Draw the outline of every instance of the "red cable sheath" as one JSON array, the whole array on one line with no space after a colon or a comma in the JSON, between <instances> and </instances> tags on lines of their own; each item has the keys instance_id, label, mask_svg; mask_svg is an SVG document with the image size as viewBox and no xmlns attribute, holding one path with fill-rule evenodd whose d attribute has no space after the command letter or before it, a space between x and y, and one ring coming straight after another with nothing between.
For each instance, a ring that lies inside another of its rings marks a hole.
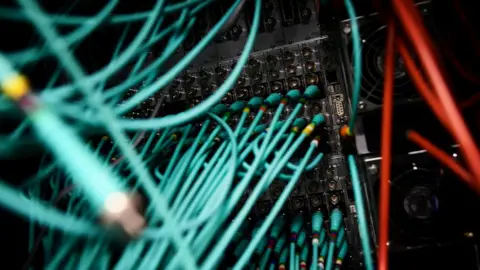
<instances>
[{"instance_id":1,"label":"red cable sheath","mask_svg":"<svg viewBox=\"0 0 480 270\"><path fill-rule=\"evenodd\" d=\"M480 191L478 187L472 178L471 174L458 163L449 155L422 136L415 131L407 131L407 138L415 143L419 146L424 149L444 165L455 173L471 187L477 192Z\"/></svg>"},{"instance_id":2,"label":"red cable sheath","mask_svg":"<svg viewBox=\"0 0 480 270\"><path fill-rule=\"evenodd\" d=\"M406 47L405 43L401 38L397 38L396 41L400 55L401 55L405 65L407 71L411 78L419 93L430 107L439 119L440 121L448 130L451 126L449 121L437 98L434 93L430 90L430 86L428 84L424 79L412 57Z\"/></svg>"},{"instance_id":3,"label":"red cable sheath","mask_svg":"<svg viewBox=\"0 0 480 270\"><path fill-rule=\"evenodd\" d=\"M388 23L388 28L384 74L384 92L382 114L381 148L380 182L379 225L380 223L378 258L378 270L388 270L388 253L389 227L390 193L390 188L391 152L392 124L393 106L393 92L395 65L395 25L393 19L390 19Z\"/></svg>"},{"instance_id":4,"label":"red cable sheath","mask_svg":"<svg viewBox=\"0 0 480 270\"><path fill-rule=\"evenodd\" d=\"M480 181L480 154L474 142L450 93L446 82L437 63L432 49L430 45L430 40L428 34L422 24L417 23L420 15L414 4L411 0L393 0L393 7L404 27L406 33L410 39L423 65L442 106L445 109L447 117L452 127L451 131L453 136L458 142L465 157L468 165L476 181Z\"/></svg>"}]
</instances>

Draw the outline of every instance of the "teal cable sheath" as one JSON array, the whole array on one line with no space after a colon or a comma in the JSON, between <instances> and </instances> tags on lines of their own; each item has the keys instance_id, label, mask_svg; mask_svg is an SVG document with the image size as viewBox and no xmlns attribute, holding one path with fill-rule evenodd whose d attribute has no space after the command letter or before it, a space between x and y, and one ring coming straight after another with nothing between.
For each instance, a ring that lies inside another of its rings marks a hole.
<instances>
[{"instance_id":1,"label":"teal cable sheath","mask_svg":"<svg viewBox=\"0 0 480 270\"><path fill-rule=\"evenodd\" d=\"M260 0L256 0L255 9L255 13L253 17L253 21L250 32L243 50L235 66L223 84L208 98L198 105L184 112L174 115L164 117L160 119L140 120L133 122L125 120L119 120L119 124L126 129L143 129L162 128L170 126L179 125L189 121L202 115L215 104L229 91L236 81L243 69L253 48L259 25L260 11ZM116 113L132 109L137 103L146 99L160 89L173 80L176 75L182 70L194 59L216 34L223 24L229 17L235 8L240 2L237 0L233 6L228 10L226 15L216 24L198 44L173 67L164 75L158 80L148 87L139 92L134 96L123 104L122 109Z\"/></svg>"},{"instance_id":2,"label":"teal cable sheath","mask_svg":"<svg viewBox=\"0 0 480 270\"><path fill-rule=\"evenodd\" d=\"M91 89L89 89L89 85L83 81L83 72L80 66L76 62L63 43L54 41L58 41L58 37L54 29L50 28L51 24L41 11L39 6L30 0L18 0L18 2L24 6L27 14L35 24L41 34L45 36L49 44L55 52L61 62L69 72L80 84L80 88L86 95L91 94ZM124 155L131 161L135 171L139 172L139 176L143 183L148 185L152 188L147 188L147 193L150 189L150 195L158 201L163 201L163 198L153 192L153 188L151 178L145 168L134 157L134 153L126 144L123 133L122 135L107 116L111 116L108 111L102 110L105 122L116 131L111 134L119 143L120 148L125 151ZM170 216L168 211L161 203L157 204L157 208L162 215ZM175 243L180 246L183 246L177 234L174 234L173 238ZM187 259L185 261L188 266L193 266L194 262ZM170 222L165 222L165 224L173 228ZM97 106L100 102L92 100Z\"/></svg>"},{"instance_id":3,"label":"teal cable sheath","mask_svg":"<svg viewBox=\"0 0 480 270\"><path fill-rule=\"evenodd\" d=\"M249 111L247 111L242 112L242 113L238 123L237 124L235 132L235 135L237 138L239 134L240 136L240 133L247 118L249 114Z\"/></svg>"},{"instance_id":4,"label":"teal cable sheath","mask_svg":"<svg viewBox=\"0 0 480 270\"><path fill-rule=\"evenodd\" d=\"M109 195L118 192L124 192L124 189L116 177L111 172L101 165L100 161L92 157L92 152L81 144L81 139L64 125L60 120L44 108L42 108L31 114L32 123L38 135L50 149L54 153L57 158L74 177L77 185L81 186L91 202L98 211L103 210L105 201ZM55 136L52 135L51 130L55 130ZM72 151L64 151L64 149L69 149Z\"/></svg>"},{"instance_id":5,"label":"teal cable sheath","mask_svg":"<svg viewBox=\"0 0 480 270\"><path fill-rule=\"evenodd\" d=\"M138 48L136 52L132 55L135 55L143 51L145 51L133 69L131 76L120 84L111 88L105 90L105 98L110 98L115 97L141 82L145 77L157 74L162 66L183 43L189 32L193 27L196 21L195 17L190 19L184 31L179 35L173 35L169 40L165 50L161 55L145 68L143 68L141 72L137 72L141 67L149 52L148 50L152 45L156 44L168 34L177 28L182 24L185 18L184 14L176 23L169 26L157 35L151 37L145 44ZM147 85L153 82L154 76L152 79Z\"/></svg>"},{"instance_id":6,"label":"teal cable sheath","mask_svg":"<svg viewBox=\"0 0 480 270\"><path fill-rule=\"evenodd\" d=\"M148 18L138 33L135 38L123 52L122 54L117 57L115 61L110 63L105 67L92 75L85 78L83 82L86 85L94 85L100 81L104 80L122 68L131 58L137 50L151 30L157 18L163 7L164 0L159 0L152 9ZM71 85L61 86L54 89L47 89L51 91L41 93L43 98L50 100L59 100L65 98L70 97L75 89L75 85ZM61 42L55 46L60 47L65 46L64 42ZM25 14L29 14L29 9L25 9ZM56 48L50 48L55 53L57 53ZM25 0L16 0L20 2Z\"/></svg>"},{"instance_id":7,"label":"teal cable sheath","mask_svg":"<svg viewBox=\"0 0 480 270\"><path fill-rule=\"evenodd\" d=\"M59 252L55 254L55 256L52 261L51 260L45 268L45 269L50 270L60 269L59 265L65 257L74 247L77 243L78 239L74 238L69 241L63 245Z\"/></svg>"},{"instance_id":8,"label":"teal cable sheath","mask_svg":"<svg viewBox=\"0 0 480 270\"><path fill-rule=\"evenodd\" d=\"M303 106L303 103L298 103L295 107L294 109L285 122L285 123L280 129L277 134L273 139L271 143L267 149L265 155L268 157L270 154L275 148L281 139L283 135L294 120L296 116Z\"/></svg>"},{"instance_id":9,"label":"teal cable sheath","mask_svg":"<svg viewBox=\"0 0 480 270\"><path fill-rule=\"evenodd\" d=\"M312 142L304 157L300 163L299 168L280 195L272 209L258 230L257 234L251 239L250 243L247 248L243 253L242 257L237 261L235 265L234 270L238 270L243 269L245 265L249 260L252 253L256 246L267 231L278 214L281 210L284 204L291 192L295 187L298 180L303 172L303 170L307 163L314 150L318 144Z\"/></svg>"},{"instance_id":10,"label":"teal cable sheath","mask_svg":"<svg viewBox=\"0 0 480 270\"><path fill-rule=\"evenodd\" d=\"M289 254L289 269L293 269L296 270L295 265L295 243L293 242L290 243Z\"/></svg>"},{"instance_id":11,"label":"teal cable sheath","mask_svg":"<svg viewBox=\"0 0 480 270\"><path fill-rule=\"evenodd\" d=\"M362 67L362 57L361 38L355 10L352 0L345 0L345 6L350 19L352 33L353 51L353 56L354 80L352 94L352 112L350 117L349 124L350 130L354 130L358 107L361 89Z\"/></svg>"},{"instance_id":12,"label":"teal cable sheath","mask_svg":"<svg viewBox=\"0 0 480 270\"><path fill-rule=\"evenodd\" d=\"M363 252L365 266L367 270L372 270L374 269L372 260L371 255L370 236L368 232L368 228L362 191L360 182L359 175L355 159L353 155L349 155L348 160L352 181L355 203L357 212L360 235Z\"/></svg>"},{"instance_id":13,"label":"teal cable sheath","mask_svg":"<svg viewBox=\"0 0 480 270\"><path fill-rule=\"evenodd\" d=\"M93 17L74 15L48 14L49 17L53 17L53 23L59 25L69 26L73 25L88 24L92 23ZM147 19L151 12L152 11L145 11L129 14L120 14L112 15L105 20L106 23L113 24L117 24L130 23L139 21ZM22 9L5 7L0 7L0 18L8 19L16 21L26 21L25 15ZM188 1L167 5L162 12L162 16L164 12L165 14L177 12L182 9L187 8L202 1L208 4L214 0L195 0L193 1ZM200 9L196 8L197 13ZM201 5L205 7L205 4Z\"/></svg>"},{"instance_id":14,"label":"teal cable sheath","mask_svg":"<svg viewBox=\"0 0 480 270\"><path fill-rule=\"evenodd\" d=\"M202 266L202 269L210 269L214 265L215 265L220 256L221 253L228 243L233 235L234 231L238 229L238 228L261 193L264 189L268 182L270 182L272 177L275 177L283 167L284 165L293 154L306 137L306 135L302 133L302 135L298 138L294 144L281 160L278 160L278 166L272 166L272 170L265 173L263 177L259 181L235 219L230 225L225 232L222 237L217 243L207 258Z\"/></svg>"},{"instance_id":15,"label":"teal cable sheath","mask_svg":"<svg viewBox=\"0 0 480 270\"><path fill-rule=\"evenodd\" d=\"M146 190L156 204L158 213L165 218L164 226L168 228L172 233L171 237L174 243L179 250L179 253L186 256L183 262L187 268L196 269L194 260L183 242L179 233L175 231L175 227L172 219L171 214L164 204L164 199L160 194L156 194L153 190L154 188L151 177L146 169L140 161L136 159L134 153L125 142L124 136L110 121L111 116L109 110L102 110L101 112L105 118L103 119L113 130L112 136L118 141L120 147L124 152L125 157L130 160L135 169L139 174L140 179L146 187ZM80 88L85 94L89 94L88 84L82 81L83 77L83 71L76 63L72 56L66 49L62 43L53 42L58 39L54 30L50 27L50 23L35 3L30 0L18 0L25 8L26 12L38 28L41 34L45 36L49 44L55 52L65 67L78 82L80 82ZM99 105L97 100L96 105Z\"/></svg>"},{"instance_id":16,"label":"teal cable sheath","mask_svg":"<svg viewBox=\"0 0 480 270\"><path fill-rule=\"evenodd\" d=\"M181 165L183 166L177 166L179 167L179 171L174 174L173 185L169 186L169 189L167 189L167 194L177 194L176 196L178 199L177 189L179 184L180 185L181 184L181 180L183 176L187 171L189 164L192 160L194 153L196 153L197 148L201 138L203 137L207 130L208 126L210 122L209 120L206 120L202 126L202 127L199 133L190 149L188 151L188 157L186 161ZM171 198L168 199L171 200Z\"/></svg>"},{"instance_id":17,"label":"teal cable sheath","mask_svg":"<svg viewBox=\"0 0 480 270\"><path fill-rule=\"evenodd\" d=\"M209 116L222 125L229 135L229 138L231 142L228 147L231 152L231 157L229 163L227 175L224 177L222 182L223 186L223 192L221 192L212 197L216 201L216 205L209 205L206 209L207 211L202 213L202 214L198 219L202 220L202 216L205 220L215 213L220 208L224 208L223 201L224 201L233 182L235 176L235 172L237 161L238 149L236 143L235 137L233 131L229 127L227 123L215 114L209 113ZM180 254L177 253L170 265L175 266L176 261L177 258L181 258ZM193 238L194 234L191 234ZM223 168L227 169L226 167Z\"/></svg>"},{"instance_id":18,"label":"teal cable sheath","mask_svg":"<svg viewBox=\"0 0 480 270\"><path fill-rule=\"evenodd\" d=\"M89 24L83 24L75 30L68 34L64 39L68 46L72 46L77 42L81 41L101 24L113 10L119 2L119 0L113 0L108 2L104 8L96 15L92 19ZM18 65L24 65L36 61L41 58L47 56L53 52L42 48L34 48L18 53L14 53L7 56L10 60ZM28 18L28 12L24 10L25 14L24 17Z\"/></svg>"},{"instance_id":19,"label":"teal cable sheath","mask_svg":"<svg viewBox=\"0 0 480 270\"><path fill-rule=\"evenodd\" d=\"M317 262L318 260L318 251L319 247L318 244L313 244L312 247L313 252L312 257L312 259L311 270L317 270L318 266Z\"/></svg>"},{"instance_id":20,"label":"teal cable sheath","mask_svg":"<svg viewBox=\"0 0 480 270\"><path fill-rule=\"evenodd\" d=\"M76 269L81 270L86 270L91 269L92 265L92 264L98 255L99 252L102 247L105 243L102 239L95 239L96 241L91 244L86 246L83 253L85 254L81 264L77 265Z\"/></svg>"},{"instance_id":21,"label":"teal cable sheath","mask_svg":"<svg viewBox=\"0 0 480 270\"><path fill-rule=\"evenodd\" d=\"M171 177L171 173L173 169L173 167L177 161L178 157L179 156L183 146L188 136L192 126L188 125L185 129L182 134L182 137L174 152L172 157L171 157L165 173L164 176L168 178ZM162 191L164 189L167 183L166 181L162 181L159 187Z\"/></svg>"}]
</instances>

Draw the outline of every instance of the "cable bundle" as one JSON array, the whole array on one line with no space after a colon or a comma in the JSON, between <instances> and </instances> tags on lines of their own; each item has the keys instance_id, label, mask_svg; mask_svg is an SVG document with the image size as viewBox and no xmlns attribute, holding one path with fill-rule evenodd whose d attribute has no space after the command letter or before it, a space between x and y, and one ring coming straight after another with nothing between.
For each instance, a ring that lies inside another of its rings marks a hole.
<instances>
[{"instance_id":1,"label":"cable bundle","mask_svg":"<svg viewBox=\"0 0 480 270\"><path fill-rule=\"evenodd\" d=\"M312 228L307 227L307 222L301 214L295 216L291 219L285 216L280 216L274 221L272 226L268 235L264 235L255 248L255 252L248 262L243 265L243 268L258 269L288 269L312 269L341 269L342 263L346 256L348 247L346 232L343 225L343 219L340 211L337 207L331 213L329 218L331 226L327 229L330 233L330 237L326 238L327 230L324 226L323 214L319 212L314 213L311 220ZM238 265L234 263L242 257L242 253L246 251L246 247L248 243L257 237L259 228L264 221L260 218L253 229L251 234L248 233L248 223L243 227L242 234L232 242L233 256L227 258L227 263L236 265L232 267L224 266L229 269L241 269ZM311 243L306 240L311 238Z\"/></svg>"},{"instance_id":2,"label":"cable bundle","mask_svg":"<svg viewBox=\"0 0 480 270\"><path fill-rule=\"evenodd\" d=\"M98 88L98 74L86 76L54 29L50 20L33 1L21 1L25 12L36 24L51 50L70 74L84 97L84 104L67 104L62 100L77 91L73 84L55 89L45 89L40 95L33 93L27 80L16 71L7 56L0 57L0 78L3 94L24 112L36 135L50 151L50 156L45 158L38 175L24 185L29 197L5 184L0 185L0 204L46 227L38 235L33 224L30 231L32 239L39 239L30 245L34 253L42 243L47 268L74 268L89 269L94 264L96 268L130 269L136 267L143 269L169 268L212 269L222 259L224 251L246 218L257 199L278 176L289 183L250 243L246 247L235 267L241 268L254 252L257 245L276 217L304 170L314 168L322 158L321 152L316 158L310 159L318 145L318 138L314 138L298 165L290 161L301 145L324 120L323 115L316 115L309 124L296 116L306 100L318 95L319 87L311 86L302 94L297 90L292 90L283 97L275 93L264 99L254 98L246 104L239 102L228 108L223 105L212 106L231 88L250 53L258 26L260 1L256 2L254 21L245 49L232 72L223 85L208 99L188 111L175 115L143 120L127 120L119 117L162 88L181 71L212 37L213 30L173 68L159 78L147 77L146 87L118 106L108 100L125 90L123 85L116 90ZM94 149L84 144L76 131L64 123L64 105L79 113L77 120L104 126L109 133ZM238 213L230 217L240 198L256 176L261 176L249 197ZM276 111L268 126L259 125L262 116L269 107ZM295 103L295 109L284 122L278 121L287 103ZM240 122L232 129L227 123L230 116L241 112ZM151 22L164 6L159 0L146 21ZM126 139L125 130L139 130L132 140ZM102 154L108 140L112 140L113 147L106 155ZM251 124L246 124L247 118L252 110L258 110ZM121 63L125 56L121 54L114 62ZM189 123L194 118L199 119L200 125ZM217 126L210 130L211 122L217 122ZM143 146L138 143L143 136L145 140ZM251 162L246 159L249 155L255 156ZM190 14L188 7L181 14ZM231 224L221 226L231 218ZM113 64L105 70L115 69ZM288 168L286 173L281 173L284 167Z\"/></svg>"},{"instance_id":3,"label":"cable bundle","mask_svg":"<svg viewBox=\"0 0 480 270\"><path fill-rule=\"evenodd\" d=\"M0 8L0 16L14 20L29 20L45 41L45 49L38 47L7 55L0 53L1 113L12 113L18 107L26 117L16 130L1 139L0 144L5 145L32 136L25 131L31 127L35 138L49 150L37 175L27 181L21 192L0 181L0 204L44 226L39 233L32 222L30 247L33 255L41 244L47 268L78 268L151 269L162 268L211 269L216 267L224 256L224 251L237 241L232 253L237 257L233 269L242 269L253 260L260 267L290 264L292 269L305 268L308 262L307 232L300 217L293 219L289 241L283 240L287 233L282 233L283 221L277 217L283 205L303 172L315 168L324 156L322 152L313 157L319 142L318 136L311 139L307 152L298 154L300 147L325 120L322 114L314 116L310 122L296 117L307 100L315 97L320 89L310 85L305 91L291 90L284 97L274 93L264 100L256 97L246 103L238 102L229 107L216 104L234 85L251 53L259 25L261 0L256 0L252 25L243 51L231 72L222 85L205 101L184 112L155 118L165 96L162 92L225 27L244 2L237 0L197 45L163 75L158 71L183 42L195 23L197 13L213 2L193 0L177 3L158 0L150 11L134 14L109 16L119 1L111 0L96 16L88 17L46 14L34 0L17 0L22 9ZM86 74L70 49L102 23L127 24L111 62L94 74ZM330 244L320 240L327 234L316 218L314 238L320 241L312 243L313 255L326 262L327 269L332 269L335 255L338 268L346 254L347 243L335 239L345 239L340 214L336 209L330 218ZM248 241L242 240L241 229L256 201L275 179L286 181L287 185L271 210ZM18 72L23 66L48 56L55 56L60 65L45 89L33 92L27 79ZM354 107L347 136L353 131L361 70L360 38L357 25L353 24L356 72L353 99ZM126 115L140 104L153 96L160 97L149 119L126 119ZM109 133L97 146L86 145L78 132L93 127ZM149 47L161 40L168 44L161 56L145 66ZM125 66L133 63L133 68L127 79L116 85L107 85L108 79ZM131 43L125 44L128 27L131 22L143 22L142 27ZM360 225L366 226L359 185L354 185ZM72 32L61 37L55 28L59 25L79 26ZM58 78L63 71L70 76L72 83L58 86ZM260 123L267 109L276 111L267 126ZM288 103L295 107L285 121L280 121L280 116ZM166 14L178 14L178 20L171 25L163 26ZM139 83L143 85L135 94L120 102L120 98ZM368 237L362 234L367 265L370 252ZM233 114L241 114L236 126L229 126L227 122ZM349 159L354 180L358 178L352 155ZM240 197L253 186L245 203L239 205ZM350 16L355 17L351 2L346 1ZM246 121L253 110L256 114L250 124ZM294 155L302 157L297 164L291 162ZM136 132L131 140L127 132ZM313 257L312 269L318 265ZM66 119L74 123L66 125ZM264 238L270 230L269 239Z\"/></svg>"},{"instance_id":4,"label":"cable bundle","mask_svg":"<svg viewBox=\"0 0 480 270\"><path fill-rule=\"evenodd\" d=\"M191 124L176 128L165 130L153 146L154 132L149 136L140 153L145 154L148 148L153 150L146 162L169 161L154 168L155 190L159 190L166 200L177 230L186 235L182 241L190 246L192 264L202 256L208 247L215 249L204 261L206 270L215 265L223 256L222 252L233 239L238 237L239 227L246 218L257 199L284 168L290 169L292 173L283 173L281 179L288 181L286 188L265 220L258 227L254 237L242 253L237 264L238 269L253 254L261 254L257 246L279 212L304 170L316 167L323 154L311 159L312 154L318 145L318 137L312 141L309 149L298 165L288 162L302 143L324 119L322 115L315 116L310 124L305 126L305 120L295 118L298 112L292 112L284 122L277 121L288 101L302 103L304 99L318 93L318 87L311 86L301 98L298 90L289 91L284 98L277 94L272 94L263 101L259 98L254 98L247 103L237 102L228 107L221 105L215 106L207 119L195 127ZM168 256L173 250L166 238L169 230L164 227L150 228L154 224L164 224L153 211L157 203L151 198L145 209L145 221L132 224L131 215L123 216L124 212L116 213L109 211L102 213L102 221L110 226L121 225L120 235L139 238L126 246L120 259L113 265L120 269L128 268L137 263L146 268L159 265L172 266L179 262L177 258L185 258L181 252ZM98 217L87 198L72 185L74 177L63 175L60 170L48 183L52 188L51 202L57 203L69 194L66 210L77 225L84 224L88 230L78 229L69 229L67 234L61 234L62 238L69 239L72 233L91 236L99 236L106 232L99 227L86 222ZM66 247L50 240L59 233L52 229L47 232L43 242L48 254L57 254L51 258L45 258L54 266L63 263L68 265L74 259L85 261L86 266L96 257L89 253L83 254L78 258L67 259L68 251L59 254L58 247L62 250ZM226 228L221 225L226 221L255 175L263 175L254 188L247 201ZM105 235L102 239L92 238L85 244L96 246L103 251L95 252L112 260L112 252L105 243L112 241ZM278 106L275 114L267 129L262 125L257 125L267 107ZM122 159L113 159L111 150L102 163L114 162L111 166L117 174L129 164ZM234 131L225 123L231 116L238 113L243 114ZM135 180L131 172L123 181L134 191L142 184ZM256 107L258 111L251 124L244 128L245 121L250 113ZM172 152L169 160L160 153L155 153L156 149ZM139 210L138 200L130 200L130 209ZM99 154L107 141L105 137L94 152ZM29 189L32 194L40 193L41 185L34 186ZM219 124L207 135L212 119ZM266 164L268 149L272 149L272 161ZM246 157L253 153L255 157L250 164L246 162ZM284 145L277 151L273 151L280 142ZM234 187L233 182L236 176L240 176ZM149 225L146 229L139 228L145 223ZM278 237L279 231L272 233L273 237ZM76 245L72 243L69 250L72 251ZM155 155L160 155L160 159L154 159ZM128 222L122 219L128 217ZM214 238L221 235L219 239Z\"/></svg>"}]
</instances>

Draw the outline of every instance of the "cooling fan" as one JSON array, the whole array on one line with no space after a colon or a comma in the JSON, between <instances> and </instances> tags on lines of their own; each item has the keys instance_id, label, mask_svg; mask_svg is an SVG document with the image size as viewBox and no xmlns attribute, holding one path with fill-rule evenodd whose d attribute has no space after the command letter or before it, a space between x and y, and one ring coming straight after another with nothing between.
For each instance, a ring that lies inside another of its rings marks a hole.
<instances>
[{"instance_id":1,"label":"cooling fan","mask_svg":"<svg viewBox=\"0 0 480 270\"><path fill-rule=\"evenodd\" d=\"M393 242L401 240L403 243L416 244L433 239L441 232L442 222L440 223L442 206L441 193L439 189L441 176L437 170L426 168L420 168L416 165L412 163L412 168L400 174L392 175L391 186L391 214L390 218L391 228L391 238Z\"/></svg>"},{"instance_id":2,"label":"cooling fan","mask_svg":"<svg viewBox=\"0 0 480 270\"><path fill-rule=\"evenodd\" d=\"M390 203L390 248L391 252L418 248L425 246L450 244L467 240L466 235L479 233L480 224L475 215L480 209L480 198L450 171L421 150L407 155L398 155L393 157L390 185L391 194ZM380 184L378 170L373 173L371 168L379 168L379 160L366 158L366 167L369 172L367 175L372 194L376 202L372 209L373 215L377 211L379 203L379 190ZM460 159L454 147L449 151L456 159Z\"/></svg>"},{"instance_id":3,"label":"cooling fan","mask_svg":"<svg viewBox=\"0 0 480 270\"><path fill-rule=\"evenodd\" d=\"M383 92L385 47L387 30L387 26L379 22L377 16L359 19L360 33L362 40L362 61L361 102L366 105L361 109L368 110L375 109L382 105L383 101ZM394 78L394 104L409 103L419 98L408 74L401 58L397 56ZM350 34L345 34L344 39L346 46L349 63L351 63L353 50ZM350 33L348 20L343 25L344 29L343 33ZM352 64L350 71L355 72Z\"/></svg>"},{"instance_id":4,"label":"cooling fan","mask_svg":"<svg viewBox=\"0 0 480 270\"><path fill-rule=\"evenodd\" d=\"M362 54L363 58L362 67L361 99L365 101L377 105L382 105L383 94L385 43L386 40L387 26L381 26L373 31L362 34L363 41ZM407 73L406 72L402 59L398 57L395 62L396 64L394 78L394 99L396 103L408 102L417 97L415 90Z\"/></svg>"}]
</instances>

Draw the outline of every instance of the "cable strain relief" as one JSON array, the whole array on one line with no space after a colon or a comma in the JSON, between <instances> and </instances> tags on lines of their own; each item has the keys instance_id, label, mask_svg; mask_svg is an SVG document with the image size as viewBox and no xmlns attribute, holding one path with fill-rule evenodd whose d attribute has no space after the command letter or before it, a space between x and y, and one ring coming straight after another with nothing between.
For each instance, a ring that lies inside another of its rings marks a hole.
<instances>
[{"instance_id":1,"label":"cable strain relief","mask_svg":"<svg viewBox=\"0 0 480 270\"><path fill-rule=\"evenodd\" d=\"M268 110L269 106L269 104L267 103L265 103L261 105L259 109L261 111L266 112Z\"/></svg>"}]
</instances>

